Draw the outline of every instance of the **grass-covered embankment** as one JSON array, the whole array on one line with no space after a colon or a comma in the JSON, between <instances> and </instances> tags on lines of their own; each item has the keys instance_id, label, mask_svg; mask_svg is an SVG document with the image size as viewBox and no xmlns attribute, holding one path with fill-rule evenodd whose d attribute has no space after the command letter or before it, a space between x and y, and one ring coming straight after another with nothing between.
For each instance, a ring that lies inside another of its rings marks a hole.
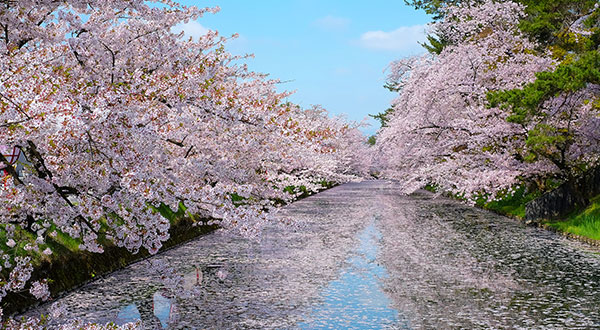
<instances>
[{"instance_id":1,"label":"grass-covered embankment","mask_svg":"<svg viewBox=\"0 0 600 330\"><path fill-rule=\"evenodd\" d=\"M585 209L576 210L563 219L545 220L541 221L539 225L544 228L561 233L592 245L600 246L600 194L591 199L590 204ZM496 200L490 201L484 198L477 199L475 205L481 208L503 215L523 220L525 219L525 207L527 203L541 196L541 192L527 192L524 187L520 187L511 194L505 194L500 196ZM437 191L434 186L429 185L424 188L432 193ZM460 199L460 196L449 195L449 197Z\"/></svg>"},{"instance_id":2,"label":"grass-covered embankment","mask_svg":"<svg viewBox=\"0 0 600 330\"><path fill-rule=\"evenodd\" d=\"M81 240L68 236L52 225L47 232L56 232L56 236L47 236L45 242L39 251L25 251L24 246L35 241L36 235L19 227L16 228L16 246L5 252L14 256L31 256L34 269L31 281L47 278L50 291L53 298L121 268L150 256L146 250L142 249L137 254L133 254L124 248L117 247L103 236L99 236L99 242L104 248L104 253L93 253L79 249ZM170 221L169 233L170 237L163 245L161 251L173 247L217 229L218 225L206 225L206 219L192 220L182 203L176 213L165 205L154 209ZM41 302L26 291L18 293L10 293L2 300L1 305L5 314L9 315L21 312ZM314 193L303 186L288 186L283 190L294 196L296 200L310 196ZM0 227L0 247L6 247L7 238L5 229ZM318 191L325 190L338 185L332 182L322 181L318 182L321 187ZM241 205L245 202L243 198L234 194L230 197ZM53 253L47 256L42 252L45 248L49 248ZM282 200L277 200L276 204L281 206L287 204ZM3 276L8 277L5 270Z\"/></svg>"},{"instance_id":3,"label":"grass-covered embankment","mask_svg":"<svg viewBox=\"0 0 600 330\"><path fill-rule=\"evenodd\" d=\"M31 280L49 278L49 288L53 298L63 293L73 289L93 280L99 276L103 276L151 255L144 248L134 255L125 248L118 247L109 242L103 242L105 253L95 253L79 250L79 241L59 232L55 237L48 237L45 245L52 249L53 253L47 256L42 253L34 253L32 261L34 271ZM190 240L217 229L217 225L207 225L202 222L197 226L189 217L177 216L171 219L171 226L169 230L170 238L163 244L162 251ZM2 306L4 313L9 315L23 311L41 302L27 292L20 293L9 293L2 301ZM19 235L29 235L24 232Z\"/></svg>"},{"instance_id":4,"label":"grass-covered embankment","mask_svg":"<svg viewBox=\"0 0 600 330\"><path fill-rule=\"evenodd\" d=\"M600 246L600 194L590 200L590 204L585 208L575 210L563 218L547 220L542 220L539 224L541 227L562 233L590 244ZM477 201L477 205L485 209L501 214L521 219L525 219L525 205L542 194L538 192L533 192L527 193L523 188L519 188L511 195L506 195L495 201L488 202L482 201Z\"/></svg>"},{"instance_id":5,"label":"grass-covered embankment","mask_svg":"<svg viewBox=\"0 0 600 330\"><path fill-rule=\"evenodd\" d=\"M480 198L476 200L476 205L484 209L503 215L516 218L521 220L525 219L525 207L527 203L542 195L540 192L530 192L526 191L525 187L522 186L514 190L514 192L501 194L494 200L490 201L484 198Z\"/></svg>"},{"instance_id":6,"label":"grass-covered embankment","mask_svg":"<svg viewBox=\"0 0 600 330\"><path fill-rule=\"evenodd\" d=\"M584 209L576 211L571 214L564 220L545 221L544 224L548 227L564 233L568 233L577 237L582 237L596 241L596 245L600 244L600 194L591 199L590 204Z\"/></svg>"},{"instance_id":7,"label":"grass-covered embankment","mask_svg":"<svg viewBox=\"0 0 600 330\"><path fill-rule=\"evenodd\" d=\"M506 216L516 218L521 220L525 218L525 205L530 201L540 196L541 192L527 192L525 188L522 186L513 191L512 193L502 193L494 200L489 200L489 196L481 196L475 200L475 206ZM426 185L424 189L434 193L438 192L438 188L433 185ZM460 195L444 194L448 197L464 201L466 201L466 199Z\"/></svg>"}]
</instances>

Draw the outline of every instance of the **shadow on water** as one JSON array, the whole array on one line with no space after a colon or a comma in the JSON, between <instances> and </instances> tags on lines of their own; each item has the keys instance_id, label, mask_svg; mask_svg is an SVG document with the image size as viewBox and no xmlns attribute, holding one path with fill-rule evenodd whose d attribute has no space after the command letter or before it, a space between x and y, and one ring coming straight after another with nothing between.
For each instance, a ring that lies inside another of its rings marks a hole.
<instances>
[{"instance_id":1,"label":"shadow on water","mask_svg":"<svg viewBox=\"0 0 600 330\"><path fill-rule=\"evenodd\" d=\"M311 311L308 321L297 325L302 329L409 329L408 322L394 309L390 308L391 301L382 290L380 280L388 276L386 268L377 263L376 259L382 234L373 222L358 234L359 244L346 261L348 266L341 270L339 278L329 283L320 296L322 302Z\"/></svg>"}]
</instances>

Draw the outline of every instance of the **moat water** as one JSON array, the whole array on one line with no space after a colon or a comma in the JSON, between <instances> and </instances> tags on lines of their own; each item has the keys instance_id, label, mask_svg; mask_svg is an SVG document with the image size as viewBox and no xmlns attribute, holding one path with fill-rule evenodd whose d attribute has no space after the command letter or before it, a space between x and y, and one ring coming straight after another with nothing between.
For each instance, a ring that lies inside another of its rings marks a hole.
<instances>
[{"instance_id":1,"label":"moat water","mask_svg":"<svg viewBox=\"0 0 600 330\"><path fill-rule=\"evenodd\" d=\"M70 293L57 302L68 306L64 320L77 318L100 323L113 322L120 324L141 319L146 329L447 329L455 328L482 329L579 329L600 328L600 251L549 232L525 226L516 221L423 192L408 196L401 196L397 184L385 181L366 181L342 185L289 205L278 215L294 220L295 225L269 225L256 240L248 240L217 231L154 257L165 262L185 276L185 286L196 288L196 295L183 298L165 290L150 269L148 260L139 262ZM42 313L49 304L29 313Z\"/></svg>"}]
</instances>

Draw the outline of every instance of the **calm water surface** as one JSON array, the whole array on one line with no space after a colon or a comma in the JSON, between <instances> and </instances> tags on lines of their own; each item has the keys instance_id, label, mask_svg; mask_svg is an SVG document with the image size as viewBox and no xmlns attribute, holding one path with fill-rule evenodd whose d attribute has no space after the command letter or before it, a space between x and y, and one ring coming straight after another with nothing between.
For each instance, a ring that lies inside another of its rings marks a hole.
<instances>
[{"instance_id":1,"label":"calm water surface","mask_svg":"<svg viewBox=\"0 0 600 330\"><path fill-rule=\"evenodd\" d=\"M396 184L384 181L367 181L343 185L289 205L280 216L294 219L295 226L270 225L257 240L248 240L216 232L154 257L167 262L185 277L186 287L197 289L197 295L187 298L178 298L162 288L155 275L148 271L148 261L142 261L71 293L59 301L69 306L67 318L82 318L90 321L124 323L141 319L147 329L449 329L457 328L478 329L581 329L600 328L600 259L598 251L548 232L524 226L512 220L423 192L409 197L400 195ZM41 313L46 306L30 313Z\"/></svg>"}]
</instances>

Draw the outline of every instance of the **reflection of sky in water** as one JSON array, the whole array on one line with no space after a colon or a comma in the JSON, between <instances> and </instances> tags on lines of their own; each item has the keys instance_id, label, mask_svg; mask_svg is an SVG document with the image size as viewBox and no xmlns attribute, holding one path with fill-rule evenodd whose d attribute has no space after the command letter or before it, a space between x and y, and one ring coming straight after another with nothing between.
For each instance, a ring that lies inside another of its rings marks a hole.
<instances>
[{"instance_id":1,"label":"reflection of sky in water","mask_svg":"<svg viewBox=\"0 0 600 330\"><path fill-rule=\"evenodd\" d=\"M158 292L155 292L153 297L154 301L154 315L159 319L161 324L163 328L167 328L170 314L171 306L171 301Z\"/></svg>"},{"instance_id":2,"label":"reflection of sky in water","mask_svg":"<svg viewBox=\"0 0 600 330\"><path fill-rule=\"evenodd\" d=\"M122 325L126 323L132 322L136 322L136 321L141 319L141 316L135 304L131 304L122 308L119 312L116 319L115 323L119 325Z\"/></svg>"},{"instance_id":3,"label":"reflection of sky in water","mask_svg":"<svg viewBox=\"0 0 600 330\"><path fill-rule=\"evenodd\" d=\"M321 295L324 302L312 310L309 322L298 324L301 329L380 329L388 327L397 327L408 328L407 324L398 326L399 320L398 312L388 306L391 302L381 289L379 279L388 276L385 268L375 262L381 233L374 224L370 224L358 236L360 244L353 256L349 257L347 261L350 265L341 272L340 278L330 283Z\"/></svg>"},{"instance_id":4,"label":"reflection of sky in water","mask_svg":"<svg viewBox=\"0 0 600 330\"><path fill-rule=\"evenodd\" d=\"M153 296L153 303L152 308L153 314L159 321L161 326L166 329L170 320L172 303L170 299L165 297L159 292L155 292ZM136 304L129 304L120 309L120 310L115 321L116 325L122 325L126 323L135 322L143 318Z\"/></svg>"}]
</instances>

